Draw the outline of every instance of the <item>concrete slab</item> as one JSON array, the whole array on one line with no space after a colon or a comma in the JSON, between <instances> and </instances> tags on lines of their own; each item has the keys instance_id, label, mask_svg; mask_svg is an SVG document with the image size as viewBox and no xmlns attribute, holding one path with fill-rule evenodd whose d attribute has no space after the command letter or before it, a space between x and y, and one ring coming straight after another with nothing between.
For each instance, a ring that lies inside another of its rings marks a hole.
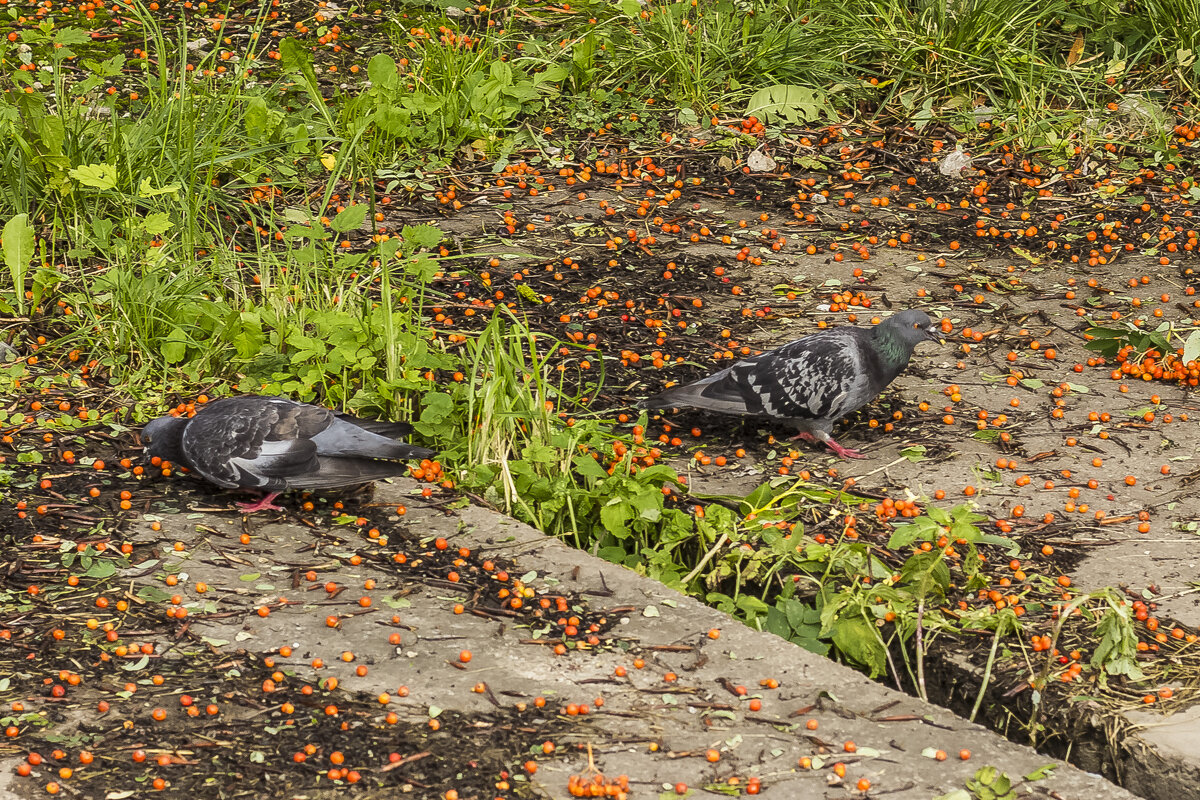
<instances>
[{"instance_id":1,"label":"concrete slab","mask_svg":"<svg viewBox=\"0 0 1200 800\"><path fill-rule=\"evenodd\" d=\"M1100 778L1023 748L935 706L885 688L850 670L769 634L754 631L651 580L567 546L507 517L474 505L452 510L416 506L411 481L378 489L377 504L408 503L407 529L424 540L440 537L487 557L512 560L508 569L538 595L563 592L585 598L593 609L616 609L602 647L558 655L522 621L454 613L465 594L449 581L406 581L365 561L352 566L348 554L376 546L356 528L314 530L300 524L256 517L246 523L235 513L167 514L158 509L161 568L179 575L191 605L197 581L209 584L203 598L211 617L196 613L192 630L227 648L272 652L287 644L295 649L280 663L306 681L336 676L345 691L394 695L389 709L416 719L427 718L432 707L472 715L544 697L550 706L585 705L590 713L558 738L556 758L538 757L540 769L529 779L533 797L567 798L569 776L587 771L589 746L597 768L607 776L628 775L633 797L674 797L673 786L685 782L696 798L746 793L757 777L762 796L778 798L855 797L931 798L966 789L978 769L991 766L1011 777L1020 796L1125 800L1133 795ZM290 602L262 618L254 609L282 596ZM321 573L316 583L295 577L311 568ZM326 614L341 615L339 627L326 627ZM142 570L133 587L156 579ZM334 595L323 590L327 581L344 589ZM1050 766L1044 779L1022 779ZM464 649L474 654L466 665L458 659ZM168 545L172 540L187 544L181 552ZM237 540L244 531L252 536L248 545Z\"/></svg>"}]
</instances>

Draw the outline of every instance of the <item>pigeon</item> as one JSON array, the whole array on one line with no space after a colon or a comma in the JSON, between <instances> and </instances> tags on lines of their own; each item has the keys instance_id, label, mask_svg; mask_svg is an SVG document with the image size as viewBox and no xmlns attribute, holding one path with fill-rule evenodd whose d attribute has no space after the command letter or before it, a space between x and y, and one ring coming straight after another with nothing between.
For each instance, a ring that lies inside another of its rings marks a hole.
<instances>
[{"instance_id":1,"label":"pigeon","mask_svg":"<svg viewBox=\"0 0 1200 800\"><path fill-rule=\"evenodd\" d=\"M922 310L910 309L895 314L873 328L839 327L821 331L742 361L700 380L671 388L641 403L650 409L695 408L736 415L761 415L791 421L800 431L793 439L822 442L841 458L864 458L860 452L839 445L831 436L832 424L876 398L906 367L917 344L925 340L940 341L931 318Z\"/></svg>"},{"instance_id":2,"label":"pigeon","mask_svg":"<svg viewBox=\"0 0 1200 800\"><path fill-rule=\"evenodd\" d=\"M147 423L141 432L146 457L174 463L221 487L263 490L266 494L258 503L238 503L247 514L266 509L282 510L272 502L281 492L292 489L324 489L353 485L403 474L407 468L401 461L431 457L435 452L397 440L411 430L407 424L363 419L281 397L246 395L218 400L199 407L193 417L162 416Z\"/></svg>"}]
</instances>

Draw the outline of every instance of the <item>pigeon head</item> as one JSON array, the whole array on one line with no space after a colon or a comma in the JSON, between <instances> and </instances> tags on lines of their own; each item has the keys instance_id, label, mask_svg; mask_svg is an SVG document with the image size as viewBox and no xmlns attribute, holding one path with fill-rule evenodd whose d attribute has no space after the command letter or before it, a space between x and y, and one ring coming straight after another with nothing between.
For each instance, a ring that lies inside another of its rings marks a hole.
<instances>
[{"instance_id":1,"label":"pigeon head","mask_svg":"<svg viewBox=\"0 0 1200 800\"><path fill-rule=\"evenodd\" d=\"M881 325L896 329L902 340L914 346L924 340L940 341L940 337L932 320L925 312L918 309L908 309L898 313L887 320Z\"/></svg>"},{"instance_id":2,"label":"pigeon head","mask_svg":"<svg viewBox=\"0 0 1200 800\"><path fill-rule=\"evenodd\" d=\"M941 341L934 323L926 313L918 309L907 309L892 316L877 326L876 333L880 352L888 362L902 365L908 362L916 345L922 341Z\"/></svg>"},{"instance_id":3,"label":"pigeon head","mask_svg":"<svg viewBox=\"0 0 1200 800\"><path fill-rule=\"evenodd\" d=\"M182 447L183 430L187 422L187 418L164 416L154 419L145 425L141 433L141 439L145 447L144 454L147 459L156 457L182 465L183 460Z\"/></svg>"}]
</instances>

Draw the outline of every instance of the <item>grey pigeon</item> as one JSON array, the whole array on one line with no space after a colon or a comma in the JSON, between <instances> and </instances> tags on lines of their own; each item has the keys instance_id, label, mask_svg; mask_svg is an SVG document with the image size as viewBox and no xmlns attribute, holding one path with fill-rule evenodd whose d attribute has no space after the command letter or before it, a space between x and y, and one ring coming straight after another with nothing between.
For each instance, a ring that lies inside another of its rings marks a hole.
<instances>
[{"instance_id":1,"label":"grey pigeon","mask_svg":"<svg viewBox=\"0 0 1200 800\"><path fill-rule=\"evenodd\" d=\"M840 446L831 436L833 423L872 401L903 371L920 341L941 339L927 313L912 308L898 313L872 328L840 327L824 330L739 362L696 382L668 389L641 404L652 409L695 408L736 415L760 415L788 420L800 430L794 438L823 442L840 457L861 458L860 452Z\"/></svg>"},{"instance_id":2,"label":"grey pigeon","mask_svg":"<svg viewBox=\"0 0 1200 800\"><path fill-rule=\"evenodd\" d=\"M268 493L259 503L238 505L246 512L280 508L271 502L282 492L292 489L324 489L353 485L403 474L408 467L398 461L431 457L435 452L396 440L411 430L407 424L368 420L279 397L247 395L218 400L199 407L193 417L164 416L150 421L141 431L147 457L172 462L221 487L257 489Z\"/></svg>"}]
</instances>

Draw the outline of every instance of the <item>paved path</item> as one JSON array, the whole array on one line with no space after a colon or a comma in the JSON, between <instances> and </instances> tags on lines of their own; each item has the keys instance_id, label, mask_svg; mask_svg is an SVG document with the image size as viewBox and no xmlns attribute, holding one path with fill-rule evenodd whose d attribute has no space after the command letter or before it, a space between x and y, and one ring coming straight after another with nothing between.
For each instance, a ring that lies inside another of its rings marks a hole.
<instances>
[{"instance_id":1,"label":"paved path","mask_svg":"<svg viewBox=\"0 0 1200 800\"><path fill-rule=\"evenodd\" d=\"M854 797L932 798L962 790L982 767L993 767L1011 777L1019 796L1098 800L1132 797L1113 784L1042 756L942 710L868 680L861 675L767 633L759 633L637 574L573 549L492 511L472 506L451 511L419 506L410 481L377 489L376 503L408 503L408 532L425 540L444 536L453 550L463 546L490 558L511 560L510 572L535 591L565 592L584 598L592 609L619 609L600 649L557 655L518 619L490 618L454 611L462 597L452 584L407 586L365 561L353 567L344 554L363 546L354 527L337 531L347 542L336 546L303 525L259 516L250 520L251 545L240 545L243 521L233 512L163 515L162 552L166 569L177 560L189 584L207 582L209 602L245 613L194 622L193 631L233 647L269 652L286 643L295 647L287 666L303 679L313 681L312 659L324 659L319 678L337 675L344 690L378 695L406 685L409 696L389 708L424 718L433 707L472 716L543 696L551 705L591 704L589 716L557 738L558 757L542 758L529 782L547 797L566 798L569 775L587 771L586 744L605 776L628 775L634 798L674 797L670 789L682 781L699 797L720 796L704 786L732 782L745 793L757 777L762 796L778 798ZM373 609L327 628L324 592L286 584L306 564L322 564L320 582L332 581L352 589L339 605L349 608L367 581L375 580ZM380 633L380 624L395 608L403 622L399 647ZM300 601L260 618L252 609L283 592ZM1053 764L1046 778L1026 782L1021 777ZM188 543L183 554L170 549L171 539ZM469 664L458 661L462 650L473 652ZM352 664L340 660L344 651L356 654ZM366 676L356 675L356 665L370 665ZM931 757L938 749L949 755L943 762ZM863 779L871 783L867 793L856 788Z\"/></svg>"}]
</instances>

